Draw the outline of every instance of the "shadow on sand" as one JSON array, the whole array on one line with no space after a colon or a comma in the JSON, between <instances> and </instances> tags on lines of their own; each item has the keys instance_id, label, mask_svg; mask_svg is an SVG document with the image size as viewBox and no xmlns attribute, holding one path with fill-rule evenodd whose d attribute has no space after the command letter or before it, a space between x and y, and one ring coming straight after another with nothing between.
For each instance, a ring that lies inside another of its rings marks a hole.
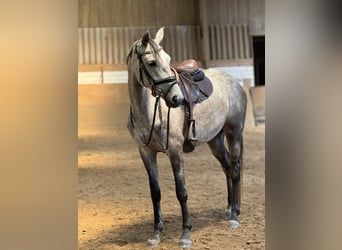
<instances>
[{"instance_id":1,"label":"shadow on sand","mask_svg":"<svg viewBox=\"0 0 342 250\"><path fill-rule=\"evenodd\" d=\"M93 249L94 245L94 241L97 241L96 245L100 248L105 246L112 245L113 249L136 243L141 243L144 247L153 230L153 218L147 218L142 220L138 223L133 223L129 225L113 226L112 229L107 231L93 240L82 243L79 247L79 249ZM219 209L213 209L205 211L199 211L191 214L191 217L193 225L192 231L193 233L206 227L213 223L227 223L228 227L228 222L223 210ZM170 243L177 246L181 233L181 227L182 219L181 215L165 215L163 218L164 226L164 230L161 234L161 243Z\"/></svg>"}]
</instances>

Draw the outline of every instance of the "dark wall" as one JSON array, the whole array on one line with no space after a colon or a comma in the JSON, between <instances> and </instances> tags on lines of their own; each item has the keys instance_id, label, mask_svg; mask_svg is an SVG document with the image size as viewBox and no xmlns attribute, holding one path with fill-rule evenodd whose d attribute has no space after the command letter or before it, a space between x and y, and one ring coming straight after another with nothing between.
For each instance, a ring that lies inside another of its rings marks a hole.
<instances>
[{"instance_id":1,"label":"dark wall","mask_svg":"<svg viewBox=\"0 0 342 250\"><path fill-rule=\"evenodd\" d=\"M199 24L199 0L79 0L78 5L78 27L112 27L147 26L178 25L194 25Z\"/></svg>"},{"instance_id":2,"label":"dark wall","mask_svg":"<svg viewBox=\"0 0 342 250\"><path fill-rule=\"evenodd\" d=\"M163 25L200 25L200 15L199 11L200 0L78 0L78 27L123 27L146 26L154 26L159 27ZM236 24L244 24L249 25L250 35L265 35L265 0L205 0L207 8L208 22L209 25Z\"/></svg>"}]
</instances>

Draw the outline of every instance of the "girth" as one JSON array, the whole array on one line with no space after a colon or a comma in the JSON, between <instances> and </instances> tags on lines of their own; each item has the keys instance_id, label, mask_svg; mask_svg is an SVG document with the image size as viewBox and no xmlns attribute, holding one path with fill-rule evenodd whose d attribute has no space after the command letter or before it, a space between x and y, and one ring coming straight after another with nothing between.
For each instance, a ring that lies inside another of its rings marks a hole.
<instances>
[{"instance_id":1,"label":"girth","mask_svg":"<svg viewBox=\"0 0 342 250\"><path fill-rule=\"evenodd\" d=\"M185 140L183 148L184 152L190 152L194 150L193 142L197 141L195 124L195 120L193 116L193 109L194 105L201 102L205 100L212 94L213 90L213 86L210 80L206 77L204 73L198 66L195 60L188 60L179 64L176 68L172 68L173 72L175 73L179 86L183 94L185 101L185 116L184 127L183 131L185 138Z\"/></svg>"}]
</instances>

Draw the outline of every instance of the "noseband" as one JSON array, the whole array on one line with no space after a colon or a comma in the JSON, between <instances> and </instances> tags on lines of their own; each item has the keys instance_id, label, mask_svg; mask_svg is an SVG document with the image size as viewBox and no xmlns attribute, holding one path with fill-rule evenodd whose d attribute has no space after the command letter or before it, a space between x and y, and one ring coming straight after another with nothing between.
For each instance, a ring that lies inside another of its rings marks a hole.
<instances>
[{"instance_id":1,"label":"noseband","mask_svg":"<svg viewBox=\"0 0 342 250\"><path fill-rule=\"evenodd\" d=\"M174 76L167 77L163 79L159 80L154 79L146 68L143 62L142 57L142 56L154 53L151 51L149 51L139 54L138 50L136 45L135 50L135 52L137 55L139 62L139 67L140 81L145 87L149 87L144 83L143 79L142 72L144 72L146 77L150 83L152 90L152 95L156 97L158 96L165 97L166 97L169 92L173 86L174 85L178 83L176 77ZM161 87L157 87L164 84L169 84L167 89L166 90ZM157 54L161 49L161 48L157 50Z\"/></svg>"}]
</instances>

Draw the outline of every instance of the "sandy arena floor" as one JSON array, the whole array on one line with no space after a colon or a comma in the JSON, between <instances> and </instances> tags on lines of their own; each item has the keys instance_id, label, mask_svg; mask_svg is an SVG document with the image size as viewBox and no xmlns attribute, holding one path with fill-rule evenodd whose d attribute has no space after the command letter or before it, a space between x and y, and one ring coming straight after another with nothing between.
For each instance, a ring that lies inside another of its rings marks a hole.
<instances>
[{"instance_id":1,"label":"sandy arena floor","mask_svg":"<svg viewBox=\"0 0 342 250\"><path fill-rule=\"evenodd\" d=\"M78 201L78 227L79 249L122 249L126 250L139 249L149 249L145 244L152 231L153 225L153 213L147 176L137 149L126 128L127 114L129 110L126 85L84 85L79 87L79 121L78 138L79 142ZM242 205L240 219L241 226L237 229L230 229L223 213L226 207L226 190L225 177L218 162L211 154L208 145L199 146L193 153L185 155L185 172L189 198L188 203L193 226L192 233L193 249L265 249L265 140L264 125L256 127L246 127L244 135L244 160ZM180 249L177 245L181 232L181 225L182 221L180 207L176 197L173 177L170 165L165 155L158 154L160 184L162 195L162 207L165 229L161 236L161 244L155 249Z\"/></svg>"}]
</instances>

